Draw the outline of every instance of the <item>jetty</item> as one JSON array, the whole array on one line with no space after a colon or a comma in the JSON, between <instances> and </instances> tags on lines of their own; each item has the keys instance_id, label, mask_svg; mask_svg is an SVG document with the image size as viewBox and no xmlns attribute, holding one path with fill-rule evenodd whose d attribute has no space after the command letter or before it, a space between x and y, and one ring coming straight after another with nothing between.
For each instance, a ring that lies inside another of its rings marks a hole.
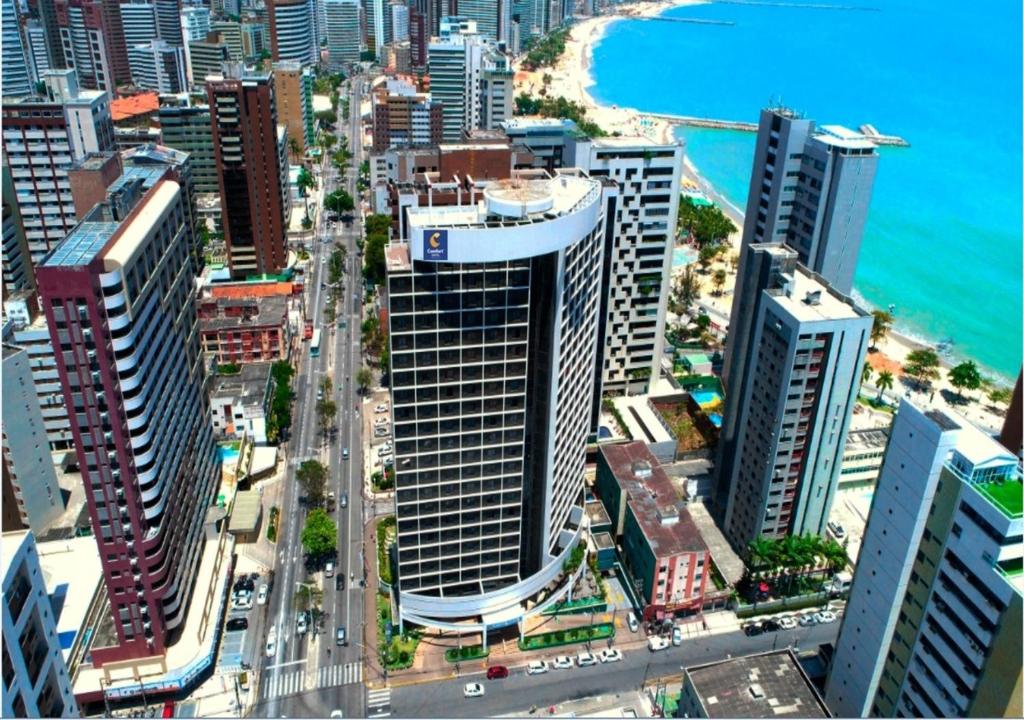
<instances>
[{"instance_id":1,"label":"jetty","mask_svg":"<svg viewBox=\"0 0 1024 720\"><path fill-rule=\"evenodd\" d=\"M826 3L808 3L782 2L775 0L712 0L718 4L745 5L775 7L828 10L881 12L881 8L849 5L841 5Z\"/></svg>"},{"instance_id":2,"label":"jetty","mask_svg":"<svg viewBox=\"0 0 1024 720\"><path fill-rule=\"evenodd\" d=\"M893 146L900 147L909 147L910 143L900 136L889 135L885 135L878 132L872 124L865 124L858 127L861 133L877 145Z\"/></svg>"},{"instance_id":3,"label":"jetty","mask_svg":"<svg viewBox=\"0 0 1024 720\"><path fill-rule=\"evenodd\" d=\"M735 26L735 21L714 19L696 18L664 17L661 16L634 16L629 19L644 21L668 22L705 25L728 26Z\"/></svg>"},{"instance_id":4,"label":"jetty","mask_svg":"<svg viewBox=\"0 0 1024 720\"><path fill-rule=\"evenodd\" d=\"M702 128L732 130L750 132L757 132L759 124L752 122L738 121L690 116L659 113L643 113L645 116L678 125ZM871 124L862 124L858 129L863 136L879 146L910 147L910 143L905 139L899 136L882 134Z\"/></svg>"}]
</instances>

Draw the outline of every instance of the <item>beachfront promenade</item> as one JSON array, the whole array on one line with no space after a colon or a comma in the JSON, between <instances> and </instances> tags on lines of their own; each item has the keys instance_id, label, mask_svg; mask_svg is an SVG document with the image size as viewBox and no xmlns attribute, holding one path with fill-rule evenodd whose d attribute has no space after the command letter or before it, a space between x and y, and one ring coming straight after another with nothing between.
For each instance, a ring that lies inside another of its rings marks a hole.
<instances>
[{"instance_id":1,"label":"beachfront promenade","mask_svg":"<svg viewBox=\"0 0 1024 720\"><path fill-rule=\"evenodd\" d=\"M651 113L641 113L646 117L666 121L674 124L695 127L756 132L758 128L757 123L671 114ZM878 145L905 147L909 147L910 143L900 136L880 134L871 124L866 124L859 127L860 132L868 139Z\"/></svg>"}]
</instances>

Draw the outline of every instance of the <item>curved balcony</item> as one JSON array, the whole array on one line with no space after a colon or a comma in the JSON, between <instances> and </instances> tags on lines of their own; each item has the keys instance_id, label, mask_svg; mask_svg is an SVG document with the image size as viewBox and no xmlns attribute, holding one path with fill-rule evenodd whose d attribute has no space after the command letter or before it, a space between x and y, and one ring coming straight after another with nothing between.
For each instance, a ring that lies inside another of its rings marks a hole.
<instances>
[{"instance_id":1,"label":"curved balcony","mask_svg":"<svg viewBox=\"0 0 1024 720\"><path fill-rule=\"evenodd\" d=\"M116 331L130 325L132 320L128 313L113 313L107 312L107 320L108 328L112 331Z\"/></svg>"},{"instance_id":2,"label":"curved balcony","mask_svg":"<svg viewBox=\"0 0 1024 720\"><path fill-rule=\"evenodd\" d=\"M119 374L124 373L135 368L140 364L135 352L133 352L128 355L115 361L115 366Z\"/></svg>"},{"instance_id":3,"label":"curved balcony","mask_svg":"<svg viewBox=\"0 0 1024 720\"><path fill-rule=\"evenodd\" d=\"M107 273L100 273L99 278L100 284L102 288L108 288L117 285L123 285L122 278L122 274L120 268Z\"/></svg>"}]
</instances>

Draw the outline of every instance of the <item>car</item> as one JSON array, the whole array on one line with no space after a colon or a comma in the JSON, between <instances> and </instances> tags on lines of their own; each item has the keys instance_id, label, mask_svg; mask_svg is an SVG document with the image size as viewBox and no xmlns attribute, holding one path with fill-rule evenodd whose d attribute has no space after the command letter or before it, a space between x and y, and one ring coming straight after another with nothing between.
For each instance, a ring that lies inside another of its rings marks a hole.
<instances>
[{"instance_id":1,"label":"car","mask_svg":"<svg viewBox=\"0 0 1024 720\"><path fill-rule=\"evenodd\" d=\"M506 666L498 665L487 667L486 675L487 679L503 679L509 677L509 670Z\"/></svg>"},{"instance_id":2,"label":"car","mask_svg":"<svg viewBox=\"0 0 1024 720\"><path fill-rule=\"evenodd\" d=\"M374 433L375 437L388 437L390 433L389 432L389 428L386 426L383 426L374 428Z\"/></svg>"},{"instance_id":3,"label":"car","mask_svg":"<svg viewBox=\"0 0 1024 720\"><path fill-rule=\"evenodd\" d=\"M342 591L345 589L344 576L338 573L335 578L335 586L337 591Z\"/></svg>"},{"instance_id":4,"label":"car","mask_svg":"<svg viewBox=\"0 0 1024 720\"><path fill-rule=\"evenodd\" d=\"M274 657L276 650L276 628L271 628L268 635L265 647L265 653L266 657Z\"/></svg>"},{"instance_id":5,"label":"car","mask_svg":"<svg viewBox=\"0 0 1024 720\"><path fill-rule=\"evenodd\" d=\"M658 636L648 638L648 644L650 652L658 652L666 649L672 644L668 639Z\"/></svg>"},{"instance_id":6,"label":"car","mask_svg":"<svg viewBox=\"0 0 1024 720\"><path fill-rule=\"evenodd\" d=\"M798 624L802 627L808 627L817 624L817 620L812 614L806 613L808 614L803 614L798 617Z\"/></svg>"},{"instance_id":7,"label":"car","mask_svg":"<svg viewBox=\"0 0 1024 720\"><path fill-rule=\"evenodd\" d=\"M781 629L781 627L778 621L773 619L768 619L763 621L761 625L761 629L766 633L771 632L775 632Z\"/></svg>"},{"instance_id":8,"label":"car","mask_svg":"<svg viewBox=\"0 0 1024 720\"><path fill-rule=\"evenodd\" d=\"M814 614L813 616L816 622L820 624L827 624L835 622L838 619L834 612L828 610L824 610Z\"/></svg>"},{"instance_id":9,"label":"car","mask_svg":"<svg viewBox=\"0 0 1024 720\"><path fill-rule=\"evenodd\" d=\"M576 663L578 667L584 667L596 665L598 661L596 657L590 653L585 651L578 653Z\"/></svg>"},{"instance_id":10,"label":"car","mask_svg":"<svg viewBox=\"0 0 1024 720\"><path fill-rule=\"evenodd\" d=\"M548 663L544 661L531 661L527 667L527 674L529 675L542 674L548 672Z\"/></svg>"},{"instance_id":11,"label":"car","mask_svg":"<svg viewBox=\"0 0 1024 720\"><path fill-rule=\"evenodd\" d=\"M338 626L336 633L336 646L344 646L347 644L346 631L344 626Z\"/></svg>"},{"instance_id":12,"label":"car","mask_svg":"<svg viewBox=\"0 0 1024 720\"><path fill-rule=\"evenodd\" d=\"M557 669L571 669L574 665L572 658L564 655L555 658L552 663L552 666Z\"/></svg>"},{"instance_id":13,"label":"car","mask_svg":"<svg viewBox=\"0 0 1024 720\"><path fill-rule=\"evenodd\" d=\"M335 569L333 561L328 561L325 566L324 574L325 572L325 577L329 578L334 576Z\"/></svg>"},{"instance_id":14,"label":"car","mask_svg":"<svg viewBox=\"0 0 1024 720\"><path fill-rule=\"evenodd\" d=\"M682 644L683 636L682 627L677 626L672 629L672 643L674 646L678 646Z\"/></svg>"},{"instance_id":15,"label":"car","mask_svg":"<svg viewBox=\"0 0 1024 720\"><path fill-rule=\"evenodd\" d=\"M236 617L228 620L225 626L227 631L235 631L246 630L248 627L248 622L246 618L242 617Z\"/></svg>"},{"instance_id":16,"label":"car","mask_svg":"<svg viewBox=\"0 0 1024 720\"><path fill-rule=\"evenodd\" d=\"M269 588L267 584L261 584L257 597L256 601L258 605L264 605L268 602Z\"/></svg>"},{"instance_id":17,"label":"car","mask_svg":"<svg viewBox=\"0 0 1024 720\"><path fill-rule=\"evenodd\" d=\"M393 464L393 455L389 453L381 456L378 459L379 462L384 465L388 465Z\"/></svg>"},{"instance_id":18,"label":"car","mask_svg":"<svg viewBox=\"0 0 1024 720\"><path fill-rule=\"evenodd\" d=\"M778 623L780 628L784 630L788 630L796 628L798 625L797 621L794 617L788 616L778 618Z\"/></svg>"},{"instance_id":19,"label":"car","mask_svg":"<svg viewBox=\"0 0 1024 720\"><path fill-rule=\"evenodd\" d=\"M387 416L382 417L378 418L374 421L374 426L385 426L388 424L389 420Z\"/></svg>"},{"instance_id":20,"label":"car","mask_svg":"<svg viewBox=\"0 0 1024 720\"><path fill-rule=\"evenodd\" d=\"M463 695L467 698L475 698L484 696L485 692L483 685L479 683L467 683L464 687Z\"/></svg>"},{"instance_id":21,"label":"car","mask_svg":"<svg viewBox=\"0 0 1024 720\"><path fill-rule=\"evenodd\" d=\"M622 661L623 656L620 650L612 648L605 648L600 654L600 659L602 663L610 663Z\"/></svg>"},{"instance_id":22,"label":"car","mask_svg":"<svg viewBox=\"0 0 1024 720\"><path fill-rule=\"evenodd\" d=\"M323 390L318 388L317 393L317 400L319 401L323 399Z\"/></svg>"},{"instance_id":23,"label":"car","mask_svg":"<svg viewBox=\"0 0 1024 720\"><path fill-rule=\"evenodd\" d=\"M174 712L175 704L173 700L168 700L164 702L162 713L162 718L166 719L174 717Z\"/></svg>"},{"instance_id":24,"label":"car","mask_svg":"<svg viewBox=\"0 0 1024 720\"><path fill-rule=\"evenodd\" d=\"M386 413L388 410L388 404L379 404L375 407L374 412L379 414L382 413Z\"/></svg>"},{"instance_id":25,"label":"car","mask_svg":"<svg viewBox=\"0 0 1024 720\"><path fill-rule=\"evenodd\" d=\"M343 454L342 456L345 461L349 458L349 450L347 447L343 449Z\"/></svg>"},{"instance_id":26,"label":"car","mask_svg":"<svg viewBox=\"0 0 1024 720\"><path fill-rule=\"evenodd\" d=\"M308 623L306 611L299 611L296 616L296 635L304 635L308 630Z\"/></svg>"},{"instance_id":27,"label":"car","mask_svg":"<svg viewBox=\"0 0 1024 720\"><path fill-rule=\"evenodd\" d=\"M326 256L321 258L321 264L326 264L328 259Z\"/></svg>"},{"instance_id":28,"label":"car","mask_svg":"<svg viewBox=\"0 0 1024 720\"><path fill-rule=\"evenodd\" d=\"M743 631L746 636L751 637L757 636L763 634L763 631L759 623L748 623L742 627Z\"/></svg>"},{"instance_id":29,"label":"car","mask_svg":"<svg viewBox=\"0 0 1024 720\"><path fill-rule=\"evenodd\" d=\"M337 719L344 718L343 710L339 709L334 709L330 714L330 719Z\"/></svg>"},{"instance_id":30,"label":"car","mask_svg":"<svg viewBox=\"0 0 1024 720\"><path fill-rule=\"evenodd\" d=\"M241 597L237 597L232 604L232 610L250 610L253 606L253 600L251 594L246 595Z\"/></svg>"},{"instance_id":31,"label":"car","mask_svg":"<svg viewBox=\"0 0 1024 720\"><path fill-rule=\"evenodd\" d=\"M346 508L348 504L348 492L343 492L340 497L340 508Z\"/></svg>"},{"instance_id":32,"label":"car","mask_svg":"<svg viewBox=\"0 0 1024 720\"><path fill-rule=\"evenodd\" d=\"M627 623L630 631L634 633L638 632L639 628L639 624L637 619L634 613L630 612L627 616Z\"/></svg>"},{"instance_id":33,"label":"car","mask_svg":"<svg viewBox=\"0 0 1024 720\"><path fill-rule=\"evenodd\" d=\"M385 445L378 448L377 453L378 458L391 454L392 450L389 443Z\"/></svg>"}]
</instances>

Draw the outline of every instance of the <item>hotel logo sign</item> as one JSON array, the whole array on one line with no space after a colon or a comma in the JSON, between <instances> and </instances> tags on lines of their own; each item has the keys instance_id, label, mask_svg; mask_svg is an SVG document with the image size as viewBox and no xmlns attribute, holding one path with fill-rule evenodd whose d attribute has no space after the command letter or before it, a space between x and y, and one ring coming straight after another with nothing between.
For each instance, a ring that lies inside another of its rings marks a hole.
<instances>
[{"instance_id":1,"label":"hotel logo sign","mask_svg":"<svg viewBox=\"0 0 1024 720\"><path fill-rule=\"evenodd\" d=\"M448 254L448 230L434 230L428 229L424 231L423 239L424 245L424 259L430 261L446 261Z\"/></svg>"}]
</instances>

